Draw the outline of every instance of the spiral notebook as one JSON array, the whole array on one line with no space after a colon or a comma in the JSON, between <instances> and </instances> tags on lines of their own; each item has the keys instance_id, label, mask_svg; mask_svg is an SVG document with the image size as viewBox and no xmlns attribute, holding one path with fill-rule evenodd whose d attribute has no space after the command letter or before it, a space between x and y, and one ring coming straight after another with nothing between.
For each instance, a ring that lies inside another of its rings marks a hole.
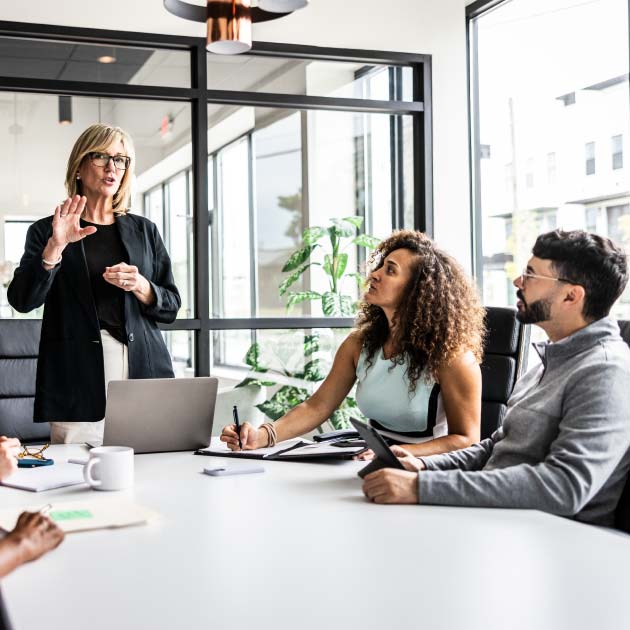
<instances>
[{"instance_id":1,"label":"spiral notebook","mask_svg":"<svg viewBox=\"0 0 630 630\"><path fill-rule=\"evenodd\" d=\"M231 457L236 458L295 461L304 461L316 459L350 459L367 449L363 446L343 447L337 447L329 443L316 443L298 438L281 442L273 447L242 451L231 451L225 443L213 437L210 446L195 451L196 455Z\"/></svg>"}]
</instances>

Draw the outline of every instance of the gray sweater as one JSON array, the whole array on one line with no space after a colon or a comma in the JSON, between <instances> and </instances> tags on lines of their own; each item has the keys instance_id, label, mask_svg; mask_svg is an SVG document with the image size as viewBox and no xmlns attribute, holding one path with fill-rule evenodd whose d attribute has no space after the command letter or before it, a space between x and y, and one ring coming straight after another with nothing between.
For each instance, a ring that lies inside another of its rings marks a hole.
<instances>
[{"instance_id":1,"label":"gray sweater","mask_svg":"<svg viewBox=\"0 0 630 630\"><path fill-rule=\"evenodd\" d=\"M630 350L620 336L616 320L604 318L555 343L534 344L543 362L519 380L510 398L503 426L489 438L468 448L450 453L421 458L428 469L418 475L419 502L424 504L537 509L601 525L613 525L615 511L630 465Z\"/></svg>"}]
</instances>

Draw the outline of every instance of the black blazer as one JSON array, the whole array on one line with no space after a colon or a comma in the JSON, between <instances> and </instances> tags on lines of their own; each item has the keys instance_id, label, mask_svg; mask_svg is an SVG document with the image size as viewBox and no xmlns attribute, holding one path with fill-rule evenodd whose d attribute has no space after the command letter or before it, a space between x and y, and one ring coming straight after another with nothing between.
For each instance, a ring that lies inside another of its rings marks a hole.
<instances>
[{"instance_id":1,"label":"black blazer","mask_svg":"<svg viewBox=\"0 0 630 630\"><path fill-rule=\"evenodd\" d=\"M32 224L27 233L25 251L8 290L8 301L18 312L28 312L44 304L44 310L37 371L34 417L35 422L58 421L99 421L105 416L104 367L99 324L82 241L67 245L63 252L61 264L49 271L42 266L42 253L52 233L52 217L47 217ZM115 218L130 265L136 265L140 273L150 281L157 300L150 306L142 305L131 292L126 292L124 308L129 360L129 378L174 377L170 356L155 322L173 322L180 307L181 300L173 278L170 259L155 224L139 215L126 214Z\"/></svg>"}]
</instances>

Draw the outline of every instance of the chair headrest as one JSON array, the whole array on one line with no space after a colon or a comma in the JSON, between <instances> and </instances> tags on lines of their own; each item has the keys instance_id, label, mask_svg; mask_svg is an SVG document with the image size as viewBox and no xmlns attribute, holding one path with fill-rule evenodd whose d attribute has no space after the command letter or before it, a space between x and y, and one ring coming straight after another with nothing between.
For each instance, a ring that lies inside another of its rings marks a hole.
<instances>
[{"instance_id":1,"label":"chair headrest","mask_svg":"<svg viewBox=\"0 0 630 630\"><path fill-rule=\"evenodd\" d=\"M517 353L519 334L521 325L516 318L516 310L512 308L494 307L486 307L486 321L487 333L485 349L486 354L513 355Z\"/></svg>"}]
</instances>

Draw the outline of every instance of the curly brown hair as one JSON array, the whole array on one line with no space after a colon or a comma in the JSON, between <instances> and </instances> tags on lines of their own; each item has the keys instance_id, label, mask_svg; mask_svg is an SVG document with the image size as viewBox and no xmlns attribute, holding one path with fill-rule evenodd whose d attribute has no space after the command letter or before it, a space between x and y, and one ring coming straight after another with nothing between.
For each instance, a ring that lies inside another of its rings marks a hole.
<instances>
[{"instance_id":1,"label":"curly brown hair","mask_svg":"<svg viewBox=\"0 0 630 630\"><path fill-rule=\"evenodd\" d=\"M420 376L428 380L431 375L436 381L439 370L464 351L471 350L477 360L481 362L485 332L485 314L476 287L456 260L438 248L430 238L418 231L399 230L384 240L370 256L369 263L373 270L383 266L385 258L393 251L404 248L415 254L411 279L403 294L402 301L395 312L393 338L395 353L392 357L392 365L408 363L407 376L410 383L410 391L414 391ZM356 326L360 339L367 354L367 361L370 366L375 353L381 349L391 334L385 312L378 306L363 301L360 306Z\"/></svg>"}]
</instances>

